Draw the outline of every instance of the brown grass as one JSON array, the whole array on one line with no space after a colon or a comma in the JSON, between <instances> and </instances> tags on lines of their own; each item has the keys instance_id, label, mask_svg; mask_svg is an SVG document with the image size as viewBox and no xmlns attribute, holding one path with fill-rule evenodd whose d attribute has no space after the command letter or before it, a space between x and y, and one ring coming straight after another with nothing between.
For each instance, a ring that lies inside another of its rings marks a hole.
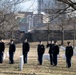
<instances>
[{"instance_id":1,"label":"brown grass","mask_svg":"<svg viewBox=\"0 0 76 75\"><path fill-rule=\"evenodd\" d=\"M28 56L28 64L26 64L23 66L23 70L21 72L19 68L20 62L19 63L20 59L20 55L22 55L22 51L21 44L20 44L15 53L14 60L15 58L15 64L8 64L9 60L9 57L7 56L3 63L4 64L0 64L0 75L76 75L76 61L75 57L76 59L75 55L72 59L72 67L68 69L67 67L66 69L66 66L65 59L64 59L60 56L62 56L63 53L64 55L64 51L60 51L60 55L58 59L58 66L56 67L51 66L48 60L44 60L43 63L43 65L42 66L36 65L38 64L37 59L37 49L35 48L31 48L29 53ZM6 48L5 53L9 52L8 51L8 48ZM47 48L45 54L48 54L48 50ZM32 43L36 45L38 43Z\"/></svg>"}]
</instances>

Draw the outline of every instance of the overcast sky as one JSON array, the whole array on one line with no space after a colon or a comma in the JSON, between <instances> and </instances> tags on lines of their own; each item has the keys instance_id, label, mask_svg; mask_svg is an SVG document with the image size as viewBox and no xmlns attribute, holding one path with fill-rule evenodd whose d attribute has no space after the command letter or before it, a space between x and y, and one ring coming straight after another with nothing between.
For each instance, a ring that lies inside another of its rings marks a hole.
<instances>
[{"instance_id":1,"label":"overcast sky","mask_svg":"<svg viewBox=\"0 0 76 75\"><path fill-rule=\"evenodd\" d=\"M22 3L20 4L21 10L22 11L36 11L37 9L37 0L31 0L24 3Z\"/></svg>"}]
</instances>

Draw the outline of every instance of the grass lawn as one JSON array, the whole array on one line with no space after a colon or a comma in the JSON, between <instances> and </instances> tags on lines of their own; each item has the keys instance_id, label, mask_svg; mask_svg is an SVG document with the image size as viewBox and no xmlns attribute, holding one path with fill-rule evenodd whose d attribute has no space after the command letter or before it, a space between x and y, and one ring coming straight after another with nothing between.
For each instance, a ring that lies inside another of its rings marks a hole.
<instances>
[{"instance_id":1,"label":"grass lawn","mask_svg":"<svg viewBox=\"0 0 76 75\"><path fill-rule=\"evenodd\" d=\"M72 67L70 68L66 68L66 66L65 59L62 58L62 54L64 54L64 52L60 50L60 54L58 60L58 65L55 67L51 66L49 62L49 60L45 60L43 61L43 65L41 66L38 65L37 58L37 52L36 48L31 47L33 48L31 48L29 53L28 56L28 64L24 64L23 66L23 70L21 72L19 68L20 62L19 64L20 60L20 55L22 55L22 51L21 44L19 45L17 45L17 47L14 58L15 58L15 64L8 64L9 60L8 53L7 55L8 49L7 47L5 51L6 57L3 63L1 64L0 65L0 75L76 75L76 57L74 56L73 55L72 62ZM47 48L45 54L48 54L48 50Z\"/></svg>"}]
</instances>

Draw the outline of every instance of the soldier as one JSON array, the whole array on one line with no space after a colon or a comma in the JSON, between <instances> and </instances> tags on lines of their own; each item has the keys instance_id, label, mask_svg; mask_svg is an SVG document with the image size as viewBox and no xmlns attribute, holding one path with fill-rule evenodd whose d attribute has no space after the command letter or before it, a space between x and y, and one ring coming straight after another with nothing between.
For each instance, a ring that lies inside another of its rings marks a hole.
<instances>
[{"instance_id":1,"label":"soldier","mask_svg":"<svg viewBox=\"0 0 76 75\"><path fill-rule=\"evenodd\" d=\"M71 66L71 59L73 55L73 49L70 42L67 42L67 46L65 52L66 59L67 67L70 68Z\"/></svg>"},{"instance_id":2,"label":"soldier","mask_svg":"<svg viewBox=\"0 0 76 75\"><path fill-rule=\"evenodd\" d=\"M53 42L49 41L49 44L48 42L47 47L49 47L49 53L48 51L50 58L50 64L53 65L53 58L52 51L54 46L54 42L52 41Z\"/></svg>"},{"instance_id":3,"label":"soldier","mask_svg":"<svg viewBox=\"0 0 76 75\"><path fill-rule=\"evenodd\" d=\"M41 41L40 41L37 48L38 58L39 65L42 65L43 59L43 55L45 51L44 45L43 45Z\"/></svg>"},{"instance_id":4,"label":"soldier","mask_svg":"<svg viewBox=\"0 0 76 75\"><path fill-rule=\"evenodd\" d=\"M27 63L27 57L30 47L29 42L28 44L27 38L23 43L22 48L23 56L24 64Z\"/></svg>"},{"instance_id":5,"label":"soldier","mask_svg":"<svg viewBox=\"0 0 76 75\"><path fill-rule=\"evenodd\" d=\"M9 50L9 64L14 64L14 55L16 48L16 47L13 40L10 41Z\"/></svg>"},{"instance_id":6,"label":"soldier","mask_svg":"<svg viewBox=\"0 0 76 75\"><path fill-rule=\"evenodd\" d=\"M3 61L3 56L5 48L5 42L4 44L3 39L1 39L2 45L2 63Z\"/></svg>"},{"instance_id":7,"label":"soldier","mask_svg":"<svg viewBox=\"0 0 76 75\"><path fill-rule=\"evenodd\" d=\"M57 56L59 53L59 47L56 41L54 46L53 53L53 66L56 66L58 62L57 61Z\"/></svg>"},{"instance_id":8,"label":"soldier","mask_svg":"<svg viewBox=\"0 0 76 75\"><path fill-rule=\"evenodd\" d=\"M1 40L0 38L0 63L4 62L3 61L3 54L5 49L5 45L2 38Z\"/></svg>"}]
</instances>

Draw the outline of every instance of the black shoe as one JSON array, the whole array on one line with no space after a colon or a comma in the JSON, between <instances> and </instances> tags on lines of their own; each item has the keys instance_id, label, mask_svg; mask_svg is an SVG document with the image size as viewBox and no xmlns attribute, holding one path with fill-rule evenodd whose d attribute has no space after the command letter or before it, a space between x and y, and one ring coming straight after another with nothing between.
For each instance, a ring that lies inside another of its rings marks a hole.
<instances>
[{"instance_id":1,"label":"black shoe","mask_svg":"<svg viewBox=\"0 0 76 75\"><path fill-rule=\"evenodd\" d=\"M13 63L8 63L11 64Z\"/></svg>"},{"instance_id":2,"label":"black shoe","mask_svg":"<svg viewBox=\"0 0 76 75\"><path fill-rule=\"evenodd\" d=\"M66 67L68 68L72 67L70 66Z\"/></svg>"},{"instance_id":3,"label":"black shoe","mask_svg":"<svg viewBox=\"0 0 76 75\"><path fill-rule=\"evenodd\" d=\"M26 62L28 61L24 61L24 64L28 63Z\"/></svg>"},{"instance_id":4,"label":"black shoe","mask_svg":"<svg viewBox=\"0 0 76 75\"><path fill-rule=\"evenodd\" d=\"M8 64L15 64L13 63L9 62L11 63Z\"/></svg>"},{"instance_id":5,"label":"black shoe","mask_svg":"<svg viewBox=\"0 0 76 75\"><path fill-rule=\"evenodd\" d=\"M2 63L1 61L0 63Z\"/></svg>"},{"instance_id":6,"label":"black shoe","mask_svg":"<svg viewBox=\"0 0 76 75\"><path fill-rule=\"evenodd\" d=\"M52 65L54 64L49 64Z\"/></svg>"},{"instance_id":7,"label":"black shoe","mask_svg":"<svg viewBox=\"0 0 76 75\"><path fill-rule=\"evenodd\" d=\"M55 66L57 65L52 65Z\"/></svg>"},{"instance_id":8,"label":"black shoe","mask_svg":"<svg viewBox=\"0 0 76 75\"><path fill-rule=\"evenodd\" d=\"M40 63L38 63L38 65L43 65Z\"/></svg>"},{"instance_id":9,"label":"black shoe","mask_svg":"<svg viewBox=\"0 0 76 75\"><path fill-rule=\"evenodd\" d=\"M42 65L42 63L39 64Z\"/></svg>"},{"instance_id":10,"label":"black shoe","mask_svg":"<svg viewBox=\"0 0 76 75\"><path fill-rule=\"evenodd\" d=\"M28 63L23 63L26 64Z\"/></svg>"}]
</instances>

